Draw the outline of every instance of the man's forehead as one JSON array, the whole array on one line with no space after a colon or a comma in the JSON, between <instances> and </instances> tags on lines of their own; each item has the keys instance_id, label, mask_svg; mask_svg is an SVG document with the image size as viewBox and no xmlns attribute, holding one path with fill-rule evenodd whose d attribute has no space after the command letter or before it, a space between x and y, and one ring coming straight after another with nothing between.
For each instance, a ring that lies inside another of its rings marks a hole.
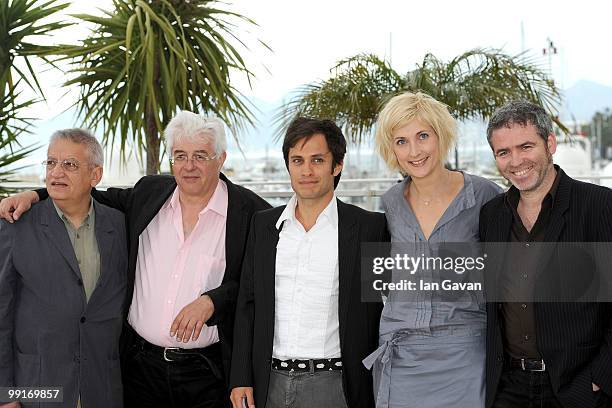
<instances>
[{"instance_id":1,"label":"man's forehead","mask_svg":"<svg viewBox=\"0 0 612 408\"><path fill-rule=\"evenodd\" d=\"M494 130L491 132L491 143L498 145L519 145L528 142L536 142L542 139L535 128L532 124L510 123L502 127Z\"/></svg>"},{"instance_id":2,"label":"man's forehead","mask_svg":"<svg viewBox=\"0 0 612 408\"><path fill-rule=\"evenodd\" d=\"M294 146L289 149L289 155L301 155L299 156L308 155L323 155L329 152L329 148L327 144L327 141L324 135L320 133L317 133L312 135L304 137L296 142Z\"/></svg>"},{"instance_id":3,"label":"man's forehead","mask_svg":"<svg viewBox=\"0 0 612 408\"><path fill-rule=\"evenodd\" d=\"M186 152L203 151L209 152L215 149L213 143L204 141L182 141L176 143L173 147L173 151L182 151Z\"/></svg>"},{"instance_id":4,"label":"man's forehead","mask_svg":"<svg viewBox=\"0 0 612 408\"><path fill-rule=\"evenodd\" d=\"M290 157L306 157L321 156L325 156L332 153L328 150L326 151L324 150L318 151L320 150L308 152L309 151L299 151L295 150L297 151L290 151L289 154Z\"/></svg>"},{"instance_id":5,"label":"man's forehead","mask_svg":"<svg viewBox=\"0 0 612 408\"><path fill-rule=\"evenodd\" d=\"M47 150L47 154L50 156L54 155L71 156L78 157L86 155L86 147L82 144L75 143L67 140L57 140L50 143Z\"/></svg>"}]
</instances>

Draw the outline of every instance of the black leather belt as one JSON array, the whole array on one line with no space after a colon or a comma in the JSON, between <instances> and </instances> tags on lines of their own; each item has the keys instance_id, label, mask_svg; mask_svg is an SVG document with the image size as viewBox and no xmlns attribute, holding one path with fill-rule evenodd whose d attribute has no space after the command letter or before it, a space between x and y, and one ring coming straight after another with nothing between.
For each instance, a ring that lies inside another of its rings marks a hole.
<instances>
[{"instance_id":1,"label":"black leather belt","mask_svg":"<svg viewBox=\"0 0 612 408\"><path fill-rule=\"evenodd\" d=\"M132 328L133 341L137 348L144 351L147 351L169 363L198 362L204 361L209 367L216 378L223 379L223 375L214 360L221 360L221 355L222 351L219 343L215 343L205 348L196 348L190 349L175 347L163 347L152 344L143 338L136 332Z\"/></svg>"},{"instance_id":2,"label":"black leather belt","mask_svg":"<svg viewBox=\"0 0 612 408\"><path fill-rule=\"evenodd\" d=\"M542 372L546 371L546 366L544 360L540 359L532 359L526 358L520 359L510 358L510 364L511 368L518 368L524 371L533 371Z\"/></svg>"},{"instance_id":3,"label":"black leather belt","mask_svg":"<svg viewBox=\"0 0 612 408\"><path fill-rule=\"evenodd\" d=\"M272 369L284 371L297 372L323 371L342 370L342 362L340 358L322 359L310 359L302 360L298 359L282 360L274 358L272 360Z\"/></svg>"}]
</instances>

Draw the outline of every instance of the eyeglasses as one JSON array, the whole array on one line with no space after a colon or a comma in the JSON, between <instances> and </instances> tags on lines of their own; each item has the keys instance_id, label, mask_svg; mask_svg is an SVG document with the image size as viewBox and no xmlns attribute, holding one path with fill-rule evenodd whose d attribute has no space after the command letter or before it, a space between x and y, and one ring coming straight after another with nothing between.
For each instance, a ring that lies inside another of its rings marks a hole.
<instances>
[{"instance_id":1,"label":"eyeglasses","mask_svg":"<svg viewBox=\"0 0 612 408\"><path fill-rule=\"evenodd\" d=\"M216 155L210 156L204 153L196 153L191 156L191 160L197 163L204 163L215 159L219 156ZM177 154L169 160L172 165L179 164L186 164L190 160L186 154Z\"/></svg>"},{"instance_id":2,"label":"eyeglasses","mask_svg":"<svg viewBox=\"0 0 612 408\"><path fill-rule=\"evenodd\" d=\"M78 170L81 165L82 164L73 159L67 159L60 162L54 159L47 159L42 162L42 165L47 169L45 170L50 171L54 169L59 162L62 169L67 172L74 172Z\"/></svg>"}]
</instances>

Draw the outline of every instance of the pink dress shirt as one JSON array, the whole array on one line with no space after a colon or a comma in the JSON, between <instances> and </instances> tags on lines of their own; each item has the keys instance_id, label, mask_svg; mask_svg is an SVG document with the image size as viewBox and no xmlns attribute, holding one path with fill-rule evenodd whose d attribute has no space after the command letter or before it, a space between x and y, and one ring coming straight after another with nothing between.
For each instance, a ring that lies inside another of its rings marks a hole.
<instances>
[{"instance_id":1,"label":"pink dress shirt","mask_svg":"<svg viewBox=\"0 0 612 408\"><path fill-rule=\"evenodd\" d=\"M210 345L218 341L217 326L204 326L198 340L181 343L170 335L170 328L175 318L183 307L200 297L202 293L220 286L224 275L226 263L225 252L226 221L228 201L227 185L220 180L208 204L200 213L195 227L186 240L183 233L182 216L178 187L139 237L138 257L136 266L134 292L127 320L137 333L152 344L163 347L200 348Z\"/></svg>"}]
</instances>

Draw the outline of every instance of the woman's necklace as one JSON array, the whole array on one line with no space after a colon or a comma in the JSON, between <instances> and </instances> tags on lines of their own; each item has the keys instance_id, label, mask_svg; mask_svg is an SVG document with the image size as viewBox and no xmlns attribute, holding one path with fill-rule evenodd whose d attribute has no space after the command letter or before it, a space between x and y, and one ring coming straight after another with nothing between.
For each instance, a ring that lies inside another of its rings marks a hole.
<instances>
[{"instance_id":1,"label":"woman's necklace","mask_svg":"<svg viewBox=\"0 0 612 408\"><path fill-rule=\"evenodd\" d=\"M442 202L442 197L444 192L450 184L450 179L452 173L448 172L445 182L441 183L442 187L435 195L428 198L427 199L421 198L420 194L414 182L410 183L413 190L413 197L420 203L427 207L434 203L438 204Z\"/></svg>"}]
</instances>

